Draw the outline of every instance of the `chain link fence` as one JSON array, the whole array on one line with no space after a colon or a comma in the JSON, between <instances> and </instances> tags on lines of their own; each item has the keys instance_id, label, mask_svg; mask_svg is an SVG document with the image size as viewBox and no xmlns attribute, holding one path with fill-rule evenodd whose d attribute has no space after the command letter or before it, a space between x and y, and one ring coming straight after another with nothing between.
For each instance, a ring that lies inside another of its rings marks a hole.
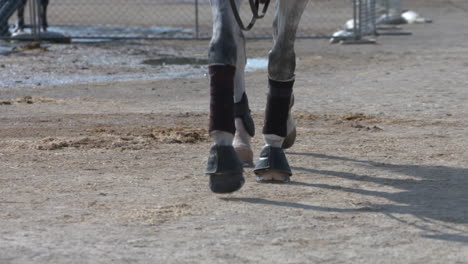
<instances>
[{"instance_id":1,"label":"chain link fence","mask_svg":"<svg viewBox=\"0 0 468 264\"><path fill-rule=\"evenodd\" d=\"M74 38L82 39L89 38L115 39L120 38L168 39L205 39L210 38L212 29L211 25L212 21L209 0L131 0L50 0L47 11L48 31ZM352 38L359 39L366 35L376 35L376 16L382 12L389 14L390 10L400 9L399 0L311 0L303 15L297 37L308 38L328 38L347 21L352 20L353 25L346 28L350 33L344 38ZM15 30L13 26L16 20L14 12L22 0L0 0L0 36L7 37ZM248 38L270 38L271 34L274 12L274 3L264 19L258 21L253 30L246 33ZM26 22L32 21L32 28L25 31L32 31L37 30L40 34L39 25L34 26L38 20L34 12L27 12L36 8L42 0L29 0L26 9L25 16ZM240 14L246 20L250 19L251 13L247 3L241 6Z\"/></svg>"},{"instance_id":2,"label":"chain link fence","mask_svg":"<svg viewBox=\"0 0 468 264\"><path fill-rule=\"evenodd\" d=\"M168 38L209 38L211 34L211 9L208 0L102 0L98 1L92 0L50 0L47 16L50 31L64 34L73 38L155 38L159 39ZM315 0L310 2L302 20L298 33L299 37L329 37L346 19L353 18L353 7L352 0ZM267 16L256 24L254 29L246 34L249 38L262 38L271 36L271 28L274 11L274 4ZM7 15L11 33L14 29L10 26L15 23L17 17L11 12L0 12L4 20ZM241 16L247 21L250 15L247 3L241 7ZM0 0L1 6L6 6L8 2L10 7L19 0ZM27 22L31 19L28 11L25 15ZM28 0L28 6L33 0ZM5 20L3 27L5 31Z\"/></svg>"}]
</instances>

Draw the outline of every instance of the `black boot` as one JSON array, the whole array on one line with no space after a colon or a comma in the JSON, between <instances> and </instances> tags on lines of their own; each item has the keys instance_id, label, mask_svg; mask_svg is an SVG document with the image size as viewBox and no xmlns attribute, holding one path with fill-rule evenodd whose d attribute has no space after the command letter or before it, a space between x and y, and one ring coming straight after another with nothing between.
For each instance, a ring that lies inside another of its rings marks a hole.
<instances>
[{"instance_id":1,"label":"black boot","mask_svg":"<svg viewBox=\"0 0 468 264\"><path fill-rule=\"evenodd\" d=\"M228 65L213 65L209 66L210 82L210 110L209 131L222 131L235 134L234 111L234 85L235 67ZM210 176L209 184L212 191L216 193L230 193L239 190L244 183L243 170L243 166L236 153L233 146L223 146L215 145L211 148L205 173Z\"/></svg>"},{"instance_id":2,"label":"black boot","mask_svg":"<svg viewBox=\"0 0 468 264\"><path fill-rule=\"evenodd\" d=\"M292 93L294 80L282 82L269 79L269 92L267 101L267 105L265 113L265 124L263 130L263 134L270 134L285 138L288 138L287 127L287 122L292 104ZM284 176L282 179L276 179L272 178L271 181L277 181L288 182L292 173L286 157L282 148L279 147L265 146L262 150L254 171L257 176L257 181L265 181L263 175L269 171L274 172ZM290 141L288 141L288 145L292 145Z\"/></svg>"}]
</instances>

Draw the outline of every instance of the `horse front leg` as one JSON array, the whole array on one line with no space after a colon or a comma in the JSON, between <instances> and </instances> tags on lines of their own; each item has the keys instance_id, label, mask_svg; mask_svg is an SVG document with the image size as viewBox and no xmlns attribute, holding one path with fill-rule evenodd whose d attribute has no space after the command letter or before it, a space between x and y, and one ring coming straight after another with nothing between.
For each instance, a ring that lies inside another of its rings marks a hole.
<instances>
[{"instance_id":1,"label":"horse front leg","mask_svg":"<svg viewBox=\"0 0 468 264\"><path fill-rule=\"evenodd\" d=\"M244 182L243 173L243 165L236 152L233 146L234 139L234 135L236 131L236 110L235 97L239 98L237 103L241 103L243 96L239 94L244 91L243 80L243 70L245 63L245 55L239 54L243 52L243 43L242 34L235 21L228 1L222 0L210 0L213 16L213 34L209 49L210 103L209 132L214 144L211 148L207 166L206 173L210 178L210 187L213 192L218 193L228 193L233 192L241 188ZM242 0L237 0L239 5Z\"/></svg>"},{"instance_id":2,"label":"horse front leg","mask_svg":"<svg viewBox=\"0 0 468 264\"><path fill-rule=\"evenodd\" d=\"M295 124L291 114L291 109L294 101L293 92L293 88L295 75L296 59L294 48L296 33L302 14L307 5L308 0L277 0L276 11L273 27L274 45L269 54L269 63L268 67L269 79L269 87L263 132L265 144L261 152L254 171L257 176L257 181L264 182L276 181L283 182L288 182L292 173L283 149L293 145L295 138Z\"/></svg>"}]
</instances>

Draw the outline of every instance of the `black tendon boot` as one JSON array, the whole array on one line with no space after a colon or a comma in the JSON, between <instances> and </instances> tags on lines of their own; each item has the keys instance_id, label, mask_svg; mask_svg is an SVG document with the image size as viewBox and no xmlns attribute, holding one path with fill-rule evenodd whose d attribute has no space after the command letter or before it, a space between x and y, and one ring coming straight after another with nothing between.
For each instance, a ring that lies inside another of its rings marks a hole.
<instances>
[{"instance_id":1,"label":"black tendon boot","mask_svg":"<svg viewBox=\"0 0 468 264\"><path fill-rule=\"evenodd\" d=\"M251 114L249 107L247 95L244 93L242 96L241 100L234 105L234 112L235 118L239 118L241 121L246 133L251 137L254 137L255 133L255 126ZM254 165L253 160L253 152L249 144L251 142L243 142L248 139L244 138L248 135L243 135L240 130L240 128L236 127L236 134L234 140L234 147L237 154L239 158L245 167L251 167Z\"/></svg>"},{"instance_id":2,"label":"black tendon boot","mask_svg":"<svg viewBox=\"0 0 468 264\"><path fill-rule=\"evenodd\" d=\"M265 122L263 130L263 134L271 134L286 138L288 133L287 128L287 122L292 100L292 93L294 80L288 81L276 81L269 79L269 92L267 101L267 105L265 113ZM285 155L282 148L270 146L265 146L262 150L254 171L257 174L259 181L264 181L262 176L266 171L286 174L286 177L282 179L270 179L267 181L273 181L277 180L287 182L292 173Z\"/></svg>"},{"instance_id":3,"label":"black tendon boot","mask_svg":"<svg viewBox=\"0 0 468 264\"><path fill-rule=\"evenodd\" d=\"M222 131L235 134L234 113L234 83L235 67L228 65L214 65L209 66L210 84L210 109L209 132L215 131ZM232 146L225 146L213 145L210 151L207 167L205 172L210 178L209 182L211 190L216 193L230 193L239 190L244 183L243 170L242 164Z\"/></svg>"},{"instance_id":4,"label":"black tendon boot","mask_svg":"<svg viewBox=\"0 0 468 264\"><path fill-rule=\"evenodd\" d=\"M286 138L285 138L281 147L283 148L281 149L287 149L293 146L295 142L297 133L295 123L294 126L291 131L288 131ZM289 110L289 114L291 114L291 110L294 104L294 93L291 97L291 100Z\"/></svg>"},{"instance_id":5,"label":"black tendon boot","mask_svg":"<svg viewBox=\"0 0 468 264\"><path fill-rule=\"evenodd\" d=\"M252 137L254 137L255 133L255 127L254 122L252 118L251 113L249 106L247 95L244 93L240 102L234 104L234 112L235 118L239 118L241 119L246 130L248 134Z\"/></svg>"}]
</instances>

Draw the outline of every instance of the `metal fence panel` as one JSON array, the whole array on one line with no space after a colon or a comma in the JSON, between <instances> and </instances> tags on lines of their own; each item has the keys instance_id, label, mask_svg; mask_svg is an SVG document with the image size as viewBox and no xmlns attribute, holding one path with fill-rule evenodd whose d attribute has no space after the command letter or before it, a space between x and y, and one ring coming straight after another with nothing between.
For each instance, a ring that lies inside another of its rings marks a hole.
<instances>
[{"instance_id":1,"label":"metal fence panel","mask_svg":"<svg viewBox=\"0 0 468 264\"><path fill-rule=\"evenodd\" d=\"M194 1L150 0L102 0L98 1L92 0L52 0L50 3L49 16L49 22L52 26L50 30L67 34L73 37L104 37L102 38L135 37L149 38L156 37L192 37L195 31L195 8Z\"/></svg>"},{"instance_id":2,"label":"metal fence panel","mask_svg":"<svg viewBox=\"0 0 468 264\"><path fill-rule=\"evenodd\" d=\"M358 14L356 19L358 23L357 29L359 30L358 34L362 37L368 35L376 35L376 6L374 0L359 0L356 4L358 8Z\"/></svg>"},{"instance_id":3,"label":"metal fence panel","mask_svg":"<svg viewBox=\"0 0 468 264\"><path fill-rule=\"evenodd\" d=\"M102 0L98 1L92 0L50 0L48 12L49 30L65 34L74 38L205 38L209 38L211 34L211 11L208 0ZM311 0L304 14L297 35L301 37L328 37L345 21L352 18L353 12L353 0ZM273 3L265 19L258 22L253 30L247 33L247 37L270 37L274 11ZM247 20L250 15L247 3L241 7L241 15ZM16 19L12 17L9 23L13 23Z\"/></svg>"},{"instance_id":4,"label":"metal fence panel","mask_svg":"<svg viewBox=\"0 0 468 264\"><path fill-rule=\"evenodd\" d=\"M60 33L75 38L209 38L211 34L211 10L208 0L109 0L50 0L48 11L49 31ZM374 35L376 31L376 24L381 24L399 22L402 8L399 0L311 0L303 16L298 33L299 37L328 37L345 22L354 19L355 24L352 29L355 39L367 35ZM21 0L0 0L0 36L7 36L8 28L7 20L12 25L15 21L17 16L11 16L20 4ZM247 37L270 37L273 20L274 8L274 3L266 17L258 22L252 31L246 33ZM241 8L240 14L247 21L251 15L248 4L244 4ZM35 12L31 12L26 8L25 16L27 21L36 20L33 24L37 22L38 18L34 16ZM41 0L28 0L28 6L34 7L33 3L37 2L36 7ZM343 29L349 30L349 26ZM36 26L31 30L37 30Z\"/></svg>"}]
</instances>

